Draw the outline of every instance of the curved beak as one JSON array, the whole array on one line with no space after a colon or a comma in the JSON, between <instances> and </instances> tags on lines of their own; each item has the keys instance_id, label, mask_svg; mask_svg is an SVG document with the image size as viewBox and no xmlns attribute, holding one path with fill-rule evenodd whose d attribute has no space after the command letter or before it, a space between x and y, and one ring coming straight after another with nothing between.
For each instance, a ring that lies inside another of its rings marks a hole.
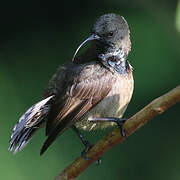
<instances>
[{"instance_id":1,"label":"curved beak","mask_svg":"<svg viewBox=\"0 0 180 180\"><path fill-rule=\"evenodd\" d=\"M100 39L101 38L97 35L96 34L92 34L92 35L82 42L76 50L73 56L72 61L74 61L74 59L80 48L89 41Z\"/></svg>"}]
</instances>

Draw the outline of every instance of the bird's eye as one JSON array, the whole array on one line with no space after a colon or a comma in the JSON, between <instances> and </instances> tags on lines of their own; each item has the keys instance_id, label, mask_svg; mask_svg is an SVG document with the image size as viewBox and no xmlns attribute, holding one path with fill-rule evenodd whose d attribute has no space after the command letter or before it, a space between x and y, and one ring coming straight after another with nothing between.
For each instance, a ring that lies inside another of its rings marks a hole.
<instances>
[{"instance_id":1,"label":"bird's eye","mask_svg":"<svg viewBox=\"0 0 180 180\"><path fill-rule=\"evenodd\" d=\"M108 33L107 36L108 37L112 37L114 33L112 32L114 31L112 31Z\"/></svg>"}]
</instances>

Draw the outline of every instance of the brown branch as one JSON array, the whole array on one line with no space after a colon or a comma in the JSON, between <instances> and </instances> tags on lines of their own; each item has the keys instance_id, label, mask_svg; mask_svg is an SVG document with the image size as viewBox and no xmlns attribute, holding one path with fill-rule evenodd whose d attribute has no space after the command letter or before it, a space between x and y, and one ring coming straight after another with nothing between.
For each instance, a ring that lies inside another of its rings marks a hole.
<instances>
[{"instance_id":1,"label":"brown branch","mask_svg":"<svg viewBox=\"0 0 180 180\"><path fill-rule=\"evenodd\" d=\"M56 180L72 180L79 176L84 170L101 156L103 155L103 153L107 151L116 145L122 142L125 138L121 136L120 132L118 128L114 130L99 141L91 148L87 154L87 156L91 158L91 160L86 160L81 157L77 158L74 162L64 169L56 178ZM162 96L154 100L149 104L125 122L124 127L127 136L129 136L130 135L154 117L162 113L175 104L180 101L180 85L175 88Z\"/></svg>"}]
</instances>

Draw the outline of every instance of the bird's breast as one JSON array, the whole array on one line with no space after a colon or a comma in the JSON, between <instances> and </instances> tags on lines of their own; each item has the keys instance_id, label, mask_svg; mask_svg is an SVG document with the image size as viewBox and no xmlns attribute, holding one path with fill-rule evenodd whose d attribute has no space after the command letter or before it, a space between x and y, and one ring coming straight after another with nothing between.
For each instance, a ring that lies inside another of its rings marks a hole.
<instances>
[{"instance_id":1,"label":"bird's breast","mask_svg":"<svg viewBox=\"0 0 180 180\"><path fill-rule=\"evenodd\" d=\"M107 96L94 107L79 121L76 124L77 127L86 130L94 130L100 128L104 129L110 126L112 126L116 123L110 122L99 122L95 123L91 122L88 121L88 117L116 117L121 118L126 110L127 106L131 99L133 91L134 84L132 72L128 73L130 74L124 75L119 75L118 73L114 73L116 80L111 90Z\"/></svg>"}]
</instances>

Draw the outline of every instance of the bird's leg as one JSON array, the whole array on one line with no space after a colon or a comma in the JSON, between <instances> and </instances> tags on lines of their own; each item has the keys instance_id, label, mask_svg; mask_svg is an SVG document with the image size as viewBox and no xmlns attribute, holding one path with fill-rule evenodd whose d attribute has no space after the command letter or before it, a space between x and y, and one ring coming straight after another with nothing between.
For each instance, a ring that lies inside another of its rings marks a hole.
<instances>
[{"instance_id":1,"label":"bird's leg","mask_svg":"<svg viewBox=\"0 0 180 180\"><path fill-rule=\"evenodd\" d=\"M85 148L82 152L81 155L84 159L89 160L91 159L87 157L86 158L86 154L88 150L92 147L92 144L88 143L90 142L85 139L85 138L75 126L72 126L73 129L76 133L80 139L83 144L84 144Z\"/></svg>"},{"instance_id":2,"label":"bird's leg","mask_svg":"<svg viewBox=\"0 0 180 180\"><path fill-rule=\"evenodd\" d=\"M126 135L126 134L123 127L124 122L128 119L124 118L120 118L108 117L102 118L96 117L98 118L94 117L90 117L87 119L91 122L113 122L117 123L118 127L120 128L121 134L124 138Z\"/></svg>"},{"instance_id":3,"label":"bird's leg","mask_svg":"<svg viewBox=\"0 0 180 180\"><path fill-rule=\"evenodd\" d=\"M88 151L88 150L92 148L93 144L89 143L89 141L87 141L87 140L80 132L76 127L77 126L73 125L72 128L78 136L82 142L84 144L85 148L81 153L81 156L86 160L91 160L91 158L88 158L86 155L86 154ZM102 157L98 158L97 163L98 164L102 163L101 162L101 158Z\"/></svg>"}]
</instances>

